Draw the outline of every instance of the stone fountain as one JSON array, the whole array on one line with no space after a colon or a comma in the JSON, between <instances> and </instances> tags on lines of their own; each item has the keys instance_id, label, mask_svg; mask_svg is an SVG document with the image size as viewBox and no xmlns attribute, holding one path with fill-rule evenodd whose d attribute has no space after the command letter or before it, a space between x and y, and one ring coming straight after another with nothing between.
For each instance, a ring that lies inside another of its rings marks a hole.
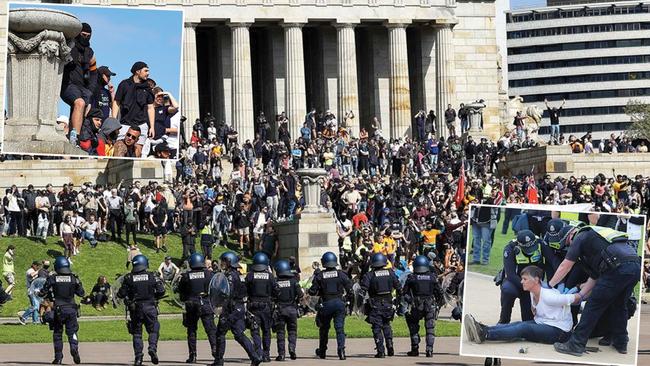
<instances>
[{"instance_id":1,"label":"stone fountain","mask_svg":"<svg viewBox=\"0 0 650 366\"><path fill-rule=\"evenodd\" d=\"M7 117L4 128L4 142L3 151L16 153L63 154L86 155L85 152L71 145L56 122L58 102L64 67L71 59L70 41L81 31L81 22L74 15L58 10L37 8L21 8L9 10L7 68Z\"/></svg>"},{"instance_id":2,"label":"stone fountain","mask_svg":"<svg viewBox=\"0 0 650 366\"><path fill-rule=\"evenodd\" d=\"M296 172L300 178L305 199L305 206L299 218L274 224L275 229L279 238L279 257L284 258L295 256L298 265L303 273L311 274L313 270L311 264L315 261L319 262L323 253L331 251L339 255L337 227L333 214L320 205L321 185L327 175L325 169L315 168L298 169Z\"/></svg>"}]
</instances>

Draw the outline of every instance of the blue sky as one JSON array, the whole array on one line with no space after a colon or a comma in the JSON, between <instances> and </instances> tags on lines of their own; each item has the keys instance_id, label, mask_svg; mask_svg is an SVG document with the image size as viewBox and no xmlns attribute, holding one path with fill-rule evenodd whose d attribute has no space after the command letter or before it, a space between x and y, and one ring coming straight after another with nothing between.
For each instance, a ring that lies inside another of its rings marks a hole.
<instances>
[{"instance_id":1,"label":"blue sky","mask_svg":"<svg viewBox=\"0 0 650 366\"><path fill-rule=\"evenodd\" d=\"M98 66L107 66L117 75L113 76L111 82L116 88L120 81L130 76L130 69L135 61L145 61L150 68L151 76L162 88L172 93L175 98L179 101L183 20L182 11L159 10L128 8L77 6L63 6L51 4L10 4L10 9L26 7L44 7L62 10L75 15L83 22L89 23L92 28L91 46L94 50ZM60 100L59 105L59 115L69 115L69 107Z\"/></svg>"},{"instance_id":2,"label":"blue sky","mask_svg":"<svg viewBox=\"0 0 650 366\"><path fill-rule=\"evenodd\" d=\"M514 10L517 9L529 8L538 7L542 7L546 6L546 0L510 0L510 9Z\"/></svg>"}]
</instances>

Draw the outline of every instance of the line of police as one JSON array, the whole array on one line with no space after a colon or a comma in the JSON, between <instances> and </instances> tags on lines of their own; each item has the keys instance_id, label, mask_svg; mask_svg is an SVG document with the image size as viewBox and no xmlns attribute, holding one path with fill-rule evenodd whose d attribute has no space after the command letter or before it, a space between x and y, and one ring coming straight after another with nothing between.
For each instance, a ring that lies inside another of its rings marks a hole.
<instances>
[{"instance_id":1,"label":"line of police","mask_svg":"<svg viewBox=\"0 0 650 366\"><path fill-rule=\"evenodd\" d=\"M216 325L214 307L209 296L211 279L216 274L205 267L204 257L197 252L188 259L190 270L182 274L178 290L185 307L182 324L187 328L189 355L186 363L195 363L197 358L196 346L197 324L200 319L208 336L215 365L223 365L225 350L225 336L228 331L232 332L236 341L243 347L254 366L270 361L271 329L277 331L278 361L285 361L285 328L288 333L289 357L296 360L297 320L299 316L298 305L303 296L303 292L287 260L278 260L274 266L277 278L269 270L270 259L263 253L255 254L251 268L242 281L239 271L241 267L236 253L226 252L220 256L222 273L228 281L228 299L223 304ZM361 283L361 295L368 298L366 305L367 322L371 324L377 352L375 357L394 356L391 322L395 313L395 305L401 302L411 305L405 315L412 341L408 356L418 356L420 321L424 320L426 331L426 357L433 357L435 323L439 306L444 300L437 277L431 270L429 259L420 255L413 261L413 273L409 274L403 288L392 269L386 269L387 259L382 253L373 255L371 263L372 270L363 277ZM132 259L132 272L125 275L117 295L126 304L128 332L132 334L135 357L134 365L143 365L143 352L142 325L146 328L148 335L148 353L153 364L158 364L157 347L159 329L157 301L165 296L165 288L160 278L148 270L148 259L141 254ZM320 298L317 308L316 323L319 329L319 346L315 352L320 359L326 358L329 329L332 321L336 332L338 359L346 360L344 324L347 304L353 300L352 282L344 271L337 269L338 260L335 254L327 251L321 259L324 270L315 273L308 294ZM50 327L54 332L53 339L55 354L54 364L62 364L62 336L64 325L70 344L71 354L75 363L80 363L77 335L78 327L78 307L73 299L75 295L81 297L85 295L80 279L70 270L70 264L64 256L55 259L55 273L48 278L41 292L53 301L55 310L51 316ZM251 329L252 341L244 334L247 326Z\"/></svg>"},{"instance_id":2,"label":"line of police","mask_svg":"<svg viewBox=\"0 0 650 366\"><path fill-rule=\"evenodd\" d=\"M547 221L547 226L531 225L531 230L537 228L537 233L527 229L518 231L516 237L505 246L503 253L503 272L495 278L495 283L501 287L501 310L499 323L504 324L509 323L515 300L519 299L522 321L533 320L530 294L522 288L520 274L526 266L534 265L544 269L548 281L543 284L547 287L555 287L562 293L580 293L589 298L578 322L579 304L571 307L575 327L570 338L554 345L557 352L578 356L584 353L588 339L594 337L602 337L598 344L605 346L611 345L619 352L623 354L627 353L627 321L634 313L634 301L631 297L633 289L640 278L641 270L641 259L633 246L629 245L627 234L610 228L554 218Z\"/></svg>"}]
</instances>

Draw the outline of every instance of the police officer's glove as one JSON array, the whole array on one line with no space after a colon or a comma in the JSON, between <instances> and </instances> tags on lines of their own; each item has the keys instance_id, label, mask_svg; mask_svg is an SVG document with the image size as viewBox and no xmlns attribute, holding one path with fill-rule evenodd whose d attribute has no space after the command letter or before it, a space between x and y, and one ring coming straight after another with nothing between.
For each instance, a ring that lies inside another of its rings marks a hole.
<instances>
[{"instance_id":1,"label":"police officer's glove","mask_svg":"<svg viewBox=\"0 0 650 366\"><path fill-rule=\"evenodd\" d=\"M560 293L564 294L567 289L566 288L565 284L564 283L559 283L556 287L557 289Z\"/></svg>"},{"instance_id":2,"label":"police officer's glove","mask_svg":"<svg viewBox=\"0 0 650 366\"><path fill-rule=\"evenodd\" d=\"M541 284L542 288L549 289L550 289L550 287L547 281L542 281Z\"/></svg>"},{"instance_id":3,"label":"police officer's glove","mask_svg":"<svg viewBox=\"0 0 650 366\"><path fill-rule=\"evenodd\" d=\"M565 288L565 290L561 293L565 294L569 294L570 295L575 294L579 292L579 289L576 287L574 287L569 289Z\"/></svg>"}]
</instances>

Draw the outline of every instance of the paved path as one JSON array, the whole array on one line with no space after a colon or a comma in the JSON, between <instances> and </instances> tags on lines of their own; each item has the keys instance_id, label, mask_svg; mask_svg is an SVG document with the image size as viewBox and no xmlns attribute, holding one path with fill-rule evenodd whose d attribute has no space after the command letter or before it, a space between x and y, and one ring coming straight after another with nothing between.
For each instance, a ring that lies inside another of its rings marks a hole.
<instances>
[{"instance_id":1,"label":"paved path","mask_svg":"<svg viewBox=\"0 0 650 366\"><path fill-rule=\"evenodd\" d=\"M507 343L488 342L481 344L475 344L468 341L464 334L462 345L463 354L472 355L490 355L500 357L522 357L532 359L540 359L550 361L581 361L607 364L634 365L639 315L639 311L628 321L629 342L627 355L621 355L611 347L598 346L597 339L590 340L588 346L599 347L600 352L586 354L579 358L573 356L561 354L555 351L552 345L547 345L523 341ZM464 311L473 315L479 321L488 325L492 325L498 322L500 307L500 291L493 283L492 278L475 272L468 272L465 284L465 294ZM643 337L644 333L650 333L650 309L646 305L642 309L642 329L640 349L648 350L650 346L650 339ZM513 309L512 320L521 319L518 300ZM526 354L520 354L519 349L526 346L528 349ZM644 363L639 360L638 365L650 365L650 358Z\"/></svg>"}]
</instances>

